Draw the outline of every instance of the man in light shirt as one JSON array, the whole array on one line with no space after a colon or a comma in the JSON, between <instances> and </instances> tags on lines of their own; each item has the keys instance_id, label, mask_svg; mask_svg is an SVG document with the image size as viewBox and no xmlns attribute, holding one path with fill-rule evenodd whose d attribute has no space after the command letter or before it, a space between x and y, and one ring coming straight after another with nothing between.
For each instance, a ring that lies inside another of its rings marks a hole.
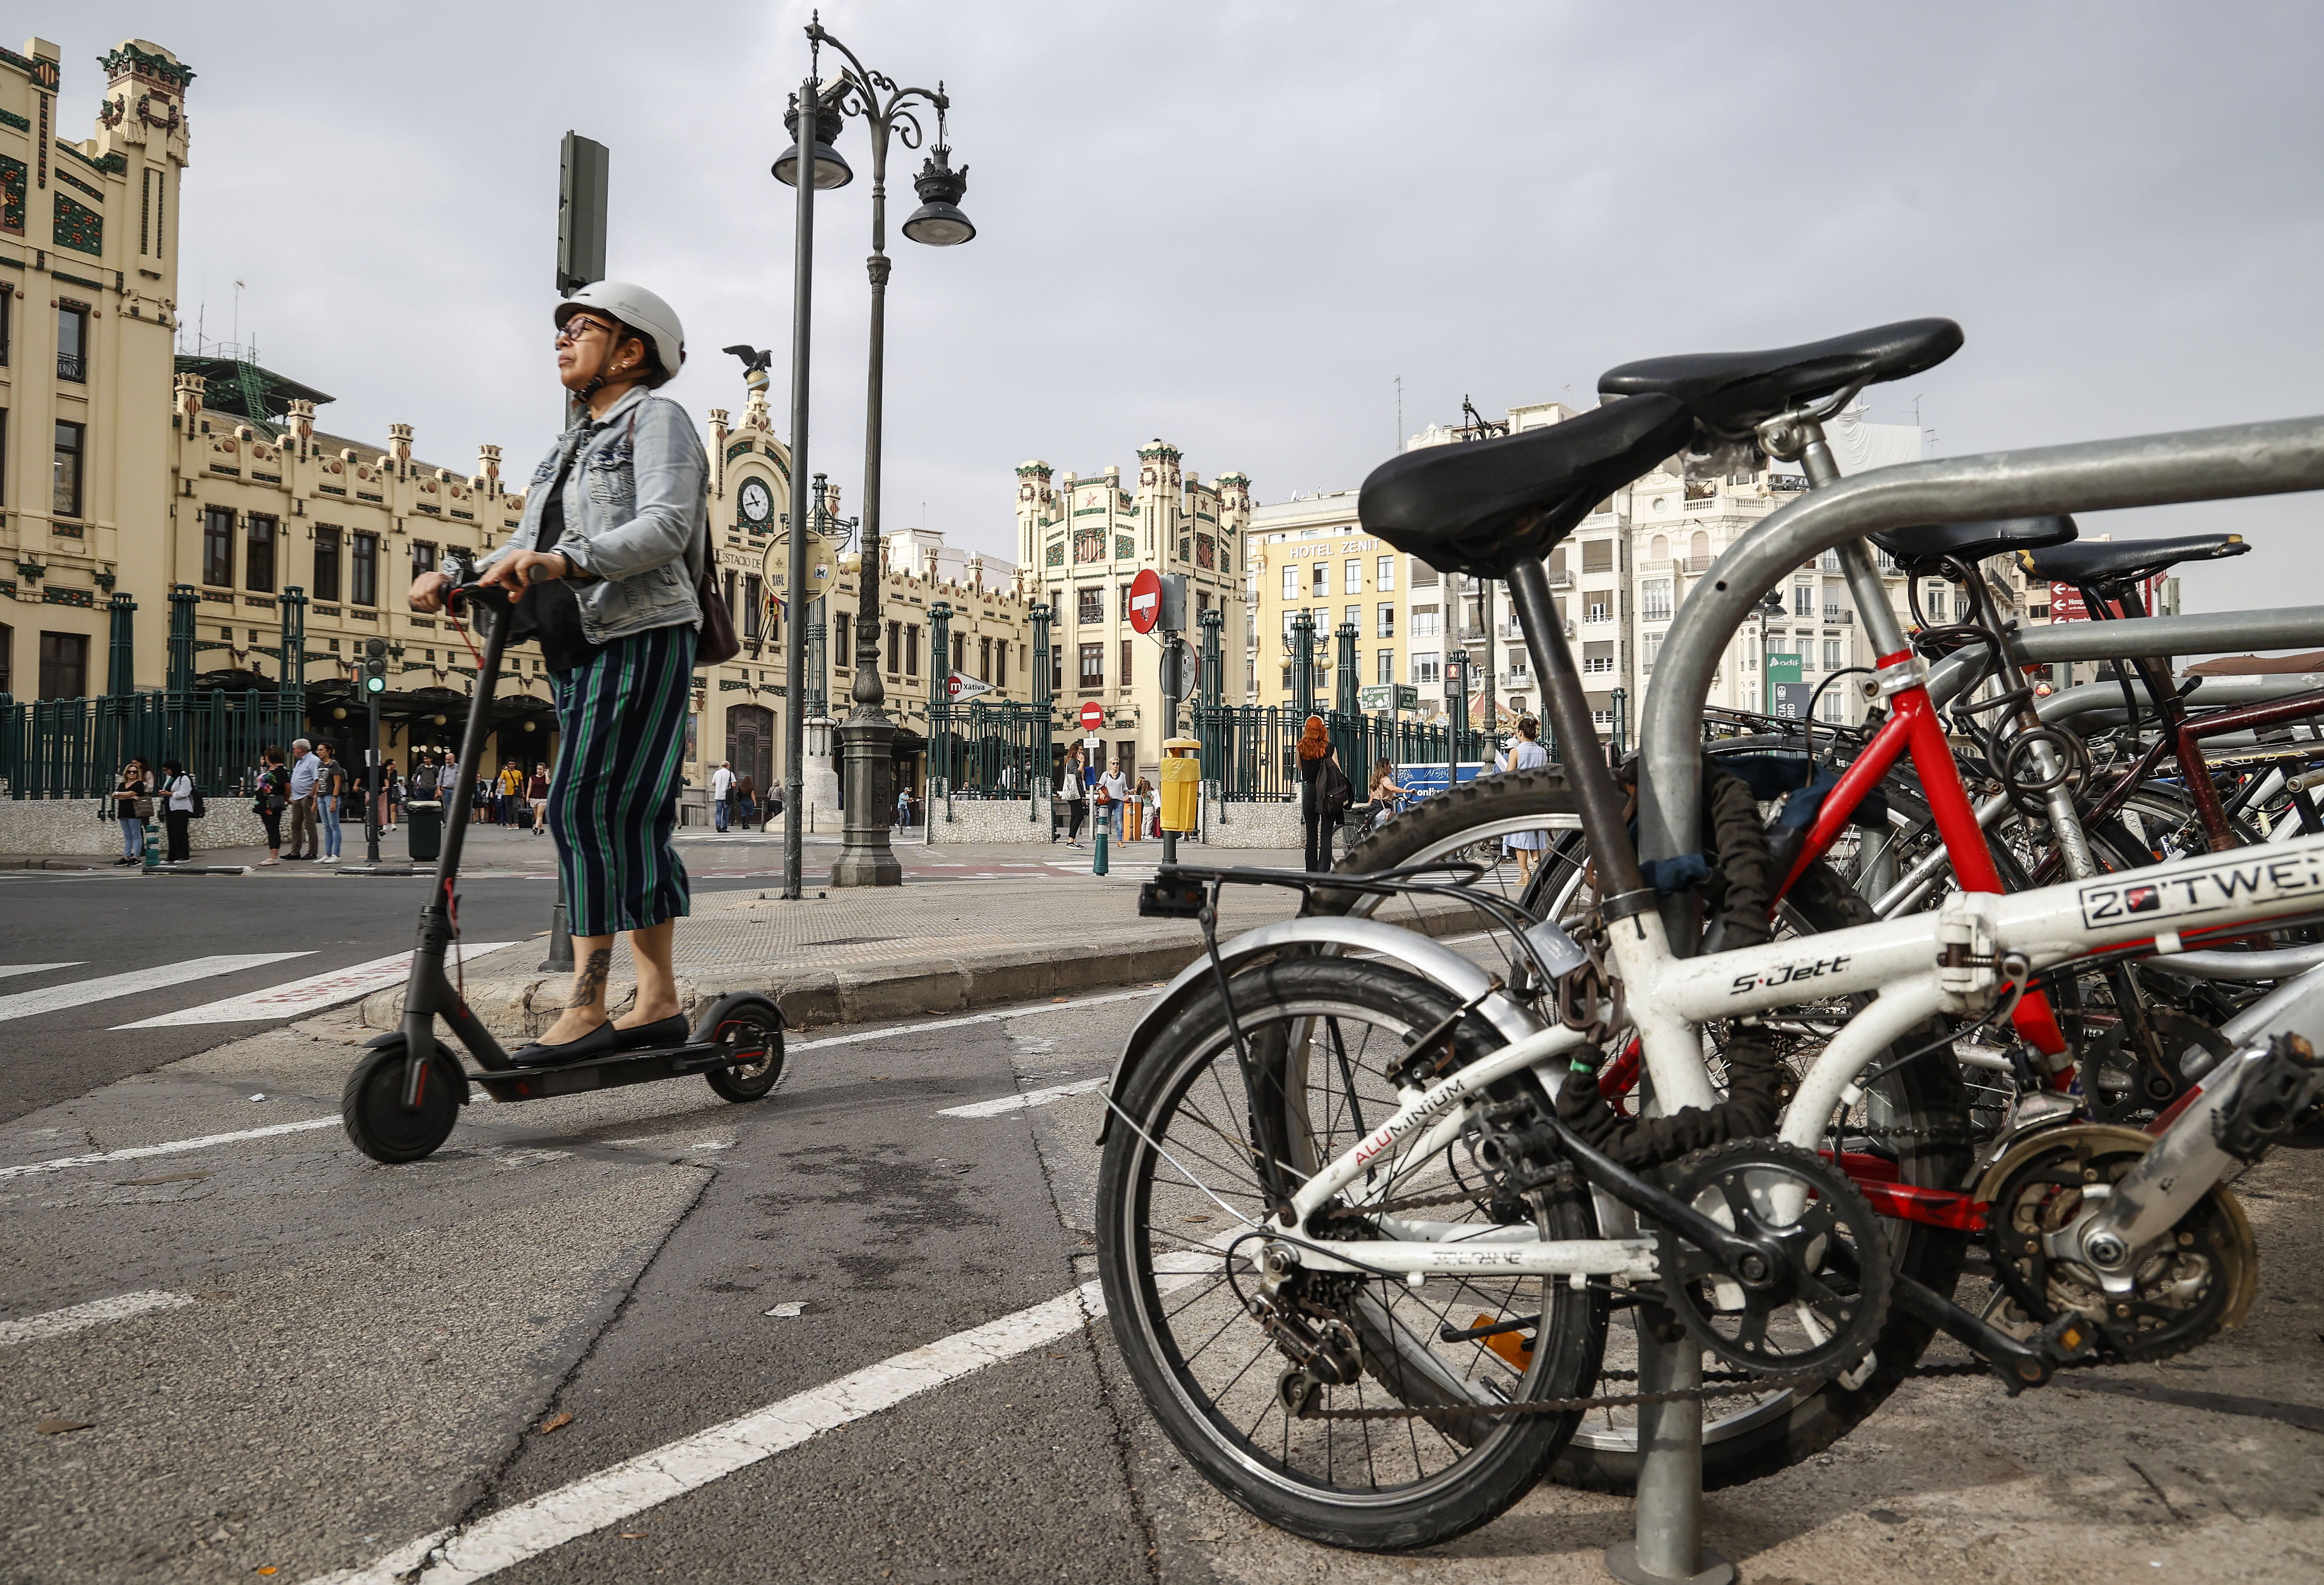
<instances>
[{"instance_id":1,"label":"man in light shirt","mask_svg":"<svg viewBox=\"0 0 2324 1585\"><path fill-rule=\"evenodd\" d=\"M314 754L309 741L300 737L291 744L292 760L290 788L290 810L291 816L290 860L312 860L317 858L318 812L317 784L322 771L322 761Z\"/></svg>"},{"instance_id":2,"label":"man in light shirt","mask_svg":"<svg viewBox=\"0 0 2324 1585\"><path fill-rule=\"evenodd\" d=\"M732 790L735 780L729 763L722 760L711 776L711 790L715 828L723 833L729 828Z\"/></svg>"}]
</instances>

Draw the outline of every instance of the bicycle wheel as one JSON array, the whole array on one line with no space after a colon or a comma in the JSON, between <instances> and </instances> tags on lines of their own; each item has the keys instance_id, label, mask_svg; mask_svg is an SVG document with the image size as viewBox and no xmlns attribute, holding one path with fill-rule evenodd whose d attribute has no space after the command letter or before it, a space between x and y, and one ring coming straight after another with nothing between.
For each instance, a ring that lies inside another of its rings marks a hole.
<instances>
[{"instance_id":1,"label":"bicycle wheel","mask_svg":"<svg viewBox=\"0 0 2324 1585\"><path fill-rule=\"evenodd\" d=\"M1509 831L1546 828L1557 834L1527 889L1508 876L1504 892L1537 917L1574 917L1595 904L1580 832L1557 829L1572 819L1573 802L1560 769L1487 777L1437 797L1389 823L1350 854L1339 870L1387 870L1453 858ZM1775 1472L1820 1451L1877 1409L1932 1340L1930 1328L1893 1309L1876 1347L1872 1370L1852 1387L1836 1382L1803 1397L1794 1390L1720 1400L1705 1405L1703 1476L1706 1489L1731 1486ZM1971 1110L1957 1063L1940 1051L1886 1074L1840 1122L1844 1147L1887 1156L1901 1182L1951 1189L1963 1187L1970 1166ZM1596 1413L1575 1431L1550 1471L1562 1483L1618 1492L1634 1488L1637 1463L1636 1411ZM1874 921L1870 907L1821 861L1787 896L1778 921L1784 933L1812 934ZM1918 1224L1885 1222L1893 1270L1948 1293L1958 1279L1966 1248L1962 1235ZM1856 1002L1794 1008L1775 1028L1786 1064L1801 1072L1853 1012ZM1403 904L1353 892L1318 895L1317 908L1397 920ZM1625 1311L1612 1321L1604 1359L1609 1373L1636 1367L1634 1317ZM1608 1201L1596 1209L1610 1231L1622 1213ZM1908 1050L1937 1032L1932 1027L1906 1037L1895 1050Z\"/></svg>"},{"instance_id":2,"label":"bicycle wheel","mask_svg":"<svg viewBox=\"0 0 2324 1585\"><path fill-rule=\"evenodd\" d=\"M1176 1445L1223 1493L1268 1522L1319 1543L1370 1551L1439 1544L1490 1520L1531 1488L1580 1415L1493 1412L1589 1391L1604 1330L1604 1296L1538 1276L1432 1278L1419 1287L1380 1276L1294 1272L1269 1294L1260 1260L1268 1202L1253 1163L1271 1152L1296 1184L1315 1163L1352 1146L1397 1102L1388 1070L1458 1004L1432 984L1376 963L1305 956L1243 971L1229 985L1234 1009L1260 1069L1256 1109L1246 1091L1221 999L1214 993L1184 1009L1154 1041L1123 1085L1118 1120L1101 1162L1097 1217L1101 1271L1114 1335L1148 1405ZM1528 1222L1544 1239L1595 1236L1589 1200L1570 1186L1502 1193L1465 1140L1423 1160L1381 1165L1343 1196L1372 1203L1442 1196L1452 1203L1378 1214L1351 1203L1327 1219L1341 1238L1480 1237ZM1458 1029L1453 1058L1465 1064L1502 1042L1474 1017ZM1495 1101L1548 1102L1527 1074L1492 1087ZM1519 1322L1488 1338L1446 1342L1442 1330ZM1308 1410L1390 1410L1391 1419L1317 1419Z\"/></svg>"}]
</instances>

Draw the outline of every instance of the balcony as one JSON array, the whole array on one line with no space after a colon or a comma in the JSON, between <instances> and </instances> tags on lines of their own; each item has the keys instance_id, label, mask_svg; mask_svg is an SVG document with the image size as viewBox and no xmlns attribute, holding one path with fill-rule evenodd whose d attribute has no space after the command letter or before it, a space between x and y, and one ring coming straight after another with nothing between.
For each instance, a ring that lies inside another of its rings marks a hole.
<instances>
[{"instance_id":1,"label":"balcony","mask_svg":"<svg viewBox=\"0 0 2324 1585\"><path fill-rule=\"evenodd\" d=\"M1574 580L1573 573L1564 569L1552 569L1548 574L1548 584L1554 589L1560 589L1571 587Z\"/></svg>"},{"instance_id":2,"label":"balcony","mask_svg":"<svg viewBox=\"0 0 2324 1585\"><path fill-rule=\"evenodd\" d=\"M1711 555L1691 555L1683 558L1674 558L1674 563L1683 565L1683 571L1690 575L1700 575L1707 572L1716 558Z\"/></svg>"},{"instance_id":3,"label":"balcony","mask_svg":"<svg viewBox=\"0 0 2324 1585\"><path fill-rule=\"evenodd\" d=\"M1823 621L1828 624L1852 625L1854 613L1851 608L1835 605L1828 605L1824 607Z\"/></svg>"},{"instance_id":4,"label":"balcony","mask_svg":"<svg viewBox=\"0 0 2324 1585\"><path fill-rule=\"evenodd\" d=\"M62 381L86 384L86 360L82 355L60 351L57 360L57 377Z\"/></svg>"}]
</instances>

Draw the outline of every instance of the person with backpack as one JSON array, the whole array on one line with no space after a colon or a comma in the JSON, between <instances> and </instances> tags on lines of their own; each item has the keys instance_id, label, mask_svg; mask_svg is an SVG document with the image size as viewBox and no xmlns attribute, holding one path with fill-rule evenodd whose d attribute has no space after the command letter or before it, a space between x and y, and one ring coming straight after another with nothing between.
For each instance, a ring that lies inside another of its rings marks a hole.
<instances>
[{"instance_id":1,"label":"person with backpack","mask_svg":"<svg viewBox=\"0 0 2324 1585\"><path fill-rule=\"evenodd\" d=\"M1298 743L1299 772L1302 782L1302 816L1305 838L1305 868L1311 872L1323 872L1332 869L1332 834L1353 800L1352 788L1336 759L1336 753L1321 716L1311 715L1305 720Z\"/></svg>"},{"instance_id":2,"label":"person with backpack","mask_svg":"<svg viewBox=\"0 0 2324 1585\"><path fill-rule=\"evenodd\" d=\"M274 866L280 862L281 816L290 805L290 773L285 769L283 751L279 745L268 744L262 751L262 764L254 779L254 811L260 818L266 831L268 855L258 867Z\"/></svg>"},{"instance_id":3,"label":"person with backpack","mask_svg":"<svg viewBox=\"0 0 2324 1585\"><path fill-rule=\"evenodd\" d=\"M664 299L632 283L601 280L566 297L554 309L558 375L568 395L567 425L534 472L519 527L476 569L481 581L506 591L516 639L539 640L551 679L560 737L547 811L567 899L576 968L572 993L558 1021L512 1059L524 1066L576 1061L686 1038L672 960L675 919L689 911L688 876L673 843L694 664L706 607L698 594L708 557L707 458L692 418L657 390L678 373L685 356L683 326ZM617 1022L607 1014L607 981L616 934L629 934L639 976L632 1009ZM409 604L424 613L441 610L447 578L433 570L413 580Z\"/></svg>"},{"instance_id":4,"label":"person with backpack","mask_svg":"<svg viewBox=\"0 0 2324 1585\"><path fill-rule=\"evenodd\" d=\"M168 759L162 764L162 814L166 837L165 863L183 863L189 860L189 822L205 812L200 793L180 761Z\"/></svg>"}]
</instances>

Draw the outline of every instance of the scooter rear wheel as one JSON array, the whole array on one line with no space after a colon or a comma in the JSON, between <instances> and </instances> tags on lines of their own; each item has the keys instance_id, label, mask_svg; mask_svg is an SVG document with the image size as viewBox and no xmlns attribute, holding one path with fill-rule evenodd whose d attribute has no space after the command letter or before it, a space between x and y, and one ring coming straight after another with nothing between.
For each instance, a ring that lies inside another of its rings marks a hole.
<instances>
[{"instance_id":1,"label":"scooter rear wheel","mask_svg":"<svg viewBox=\"0 0 2324 1585\"><path fill-rule=\"evenodd\" d=\"M776 1089L784 1074L784 1045L781 1018L771 1005L742 1007L727 1014L719 1023L717 1036L722 1046L738 1052L758 1051L756 1057L732 1067L710 1069L705 1073L706 1081L716 1094L731 1102L750 1102L762 1098Z\"/></svg>"},{"instance_id":2,"label":"scooter rear wheel","mask_svg":"<svg viewBox=\"0 0 2324 1585\"><path fill-rule=\"evenodd\" d=\"M424 1075L420 1106L407 1110L401 1099L406 1048L400 1043L373 1049L350 1074L342 1096L342 1121L350 1141L364 1155L384 1164L402 1164L424 1158L438 1149L450 1135L459 1115L461 1078L442 1059L432 1061Z\"/></svg>"}]
</instances>

